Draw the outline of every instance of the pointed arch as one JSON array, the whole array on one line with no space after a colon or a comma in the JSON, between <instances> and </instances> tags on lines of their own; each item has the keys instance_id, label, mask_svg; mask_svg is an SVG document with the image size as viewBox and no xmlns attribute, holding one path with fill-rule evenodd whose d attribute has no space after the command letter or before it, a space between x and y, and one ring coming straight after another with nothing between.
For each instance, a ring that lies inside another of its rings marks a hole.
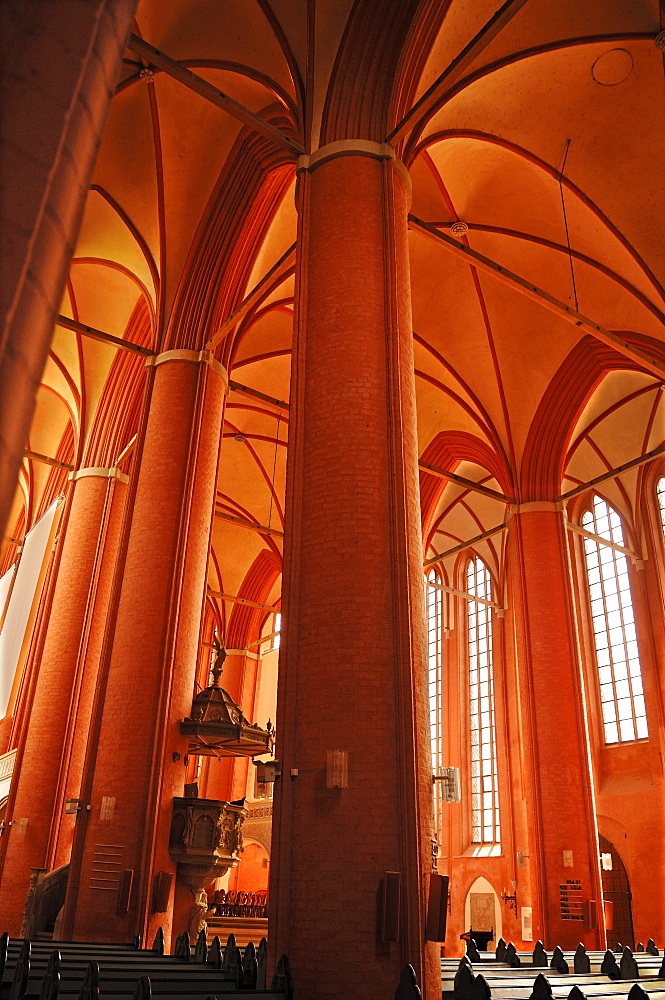
<instances>
[{"instance_id":1,"label":"pointed arch","mask_svg":"<svg viewBox=\"0 0 665 1000\"><path fill-rule=\"evenodd\" d=\"M424 450L421 456L422 461L448 471L454 471L462 461L472 462L487 470L508 496L512 490L512 476L510 470L496 453L482 440L467 432L459 431L445 431L439 433ZM435 512L447 481L421 469L420 476L421 512L424 538L426 538Z\"/></svg>"},{"instance_id":2,"label":"pointed arch","mask_svg":"<svg viewBox=\"0 0 665 1000\"><path fill-rule=\"evenodd\" d=\"M259 554L248 571L238 592L238 596L259 603L265 603L282 570L281 561L271 549L264 549ZM229 616L226 637L227 648L243 649L251 642L259 637L261 625L265 617L265 610L236 603Z\"/></svg>"},{"instance_id":3,"label":"pointed arch","mask_svg":"<svg viewBox=\"0 0 665 1000\"><path fill-rule=\"evenodd\" d=\"M544 393L531 425L524 450L520 479L521 501L554 500L560 495L566 452L575 426L588 400L605 375L614 370L643 371L640 365L622 356L589 335L582 338L563 361ZM665 345L649 337L632 332L622 332L621 336L655 359L665 361Z\"/></svg>"},{"instance_id":4,"label":"pointed arch","mask_svg":"<svg viewBox=\"0 0 665 1000\"><path fill-rule=\"evenodd\" d=\"M392 98L396 75L406 43L419 19L418 13L432 5L416 0L382 0L378 2L356 0L349 15L331 75L321 123L321 145L348 138L360 138L383 142L389 130L389 114L393 103ZM420 53L419 65L427 55L426 51ZM414 67L412 53L410 63Z\"/></svg>"},{"instance_id":5,"label":"pointed arch","mask_svg":"<svg viewBox=\"0 0 665 1000\"><path fill-rule=\"evenodd\" d=\"M223 320L231 315L242 299L258 253L277 210L293 179L294 165L288 153L276 148L270 140L244 127L239 133L203 213L179 282L169 320L163 350L175 348L201 349ZM270 123L291 133L292 125L281 104L268 109L264 116ZM218 352L223 363L228 365L234 339L231 334L222 344Z\"/></svg>"},{"instance_id":6,"label":"pointed arch","mask_svg":"<svg viewBox=\"0 0 665 1000\"><path fill-rule=\"evenodd\" d=\"M84 461L87 466L109 467L114 464L122 450L137 431L144 386L144 359L134 353L118 351L109 371L99 403L90 435L86 444ZM125 336L127 340L144 347L151 347L153 328L150 309L145 297L140 296L126 327Z\"/></svg>"}]
</instances>

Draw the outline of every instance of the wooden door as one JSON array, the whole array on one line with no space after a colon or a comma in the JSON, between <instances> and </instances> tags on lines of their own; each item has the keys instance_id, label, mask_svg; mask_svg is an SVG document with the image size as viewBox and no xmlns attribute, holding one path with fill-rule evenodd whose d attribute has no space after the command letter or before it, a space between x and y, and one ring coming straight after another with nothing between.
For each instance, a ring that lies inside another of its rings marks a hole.
<instances>
[{"instance_id":1,"label":"wooden door","mask_svg":"<svg viewBox=\"0 0 665 1000\"><path fill-rule=\"evenodd\" d=\"M610 854L612 862L612 870L607 870L601 865L602 883L604 900L610 901L613 905L613 927L607 930L607 947L614 950L618 942L634 950L634 935L632 918L631 895L628 877L625 867L615 847L605 838L601 836L599 840L600 854Z\"/></svg>"}]
</instances>

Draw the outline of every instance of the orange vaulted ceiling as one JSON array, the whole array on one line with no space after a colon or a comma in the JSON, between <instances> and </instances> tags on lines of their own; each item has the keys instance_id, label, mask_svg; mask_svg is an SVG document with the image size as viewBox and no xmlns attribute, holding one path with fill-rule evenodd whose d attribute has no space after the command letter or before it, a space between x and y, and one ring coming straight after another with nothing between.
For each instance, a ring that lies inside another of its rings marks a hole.
<instances>
[{"instance_id":1,"label":"orange vaulted ceiling","mask_svg":"<svg viewBox=\"0 0 665 1000\"><path fill-rule=\"evenodd\" d=\"M476 37L498 7L498 0L415 0L406 5L346 0L140 0L135 33L311 150L326 136L354 123L368 135L384 139L417 100L424 100L396 140L413 182L412 214L450 237L455 222L467 225L455 238L610 330L663 355L664 210L663 51L655 42L662 29L658 0L532 0L515 4L510 18L489 41ZM128 48L94 176L62 312L88 325L159 351L174 343L176 327L201 347L296 240L293 159L159 68L147 72L143 60ZM663 414L659 381L560 317L413 228L410 239L415 357L421 456L513 497L545 482L554 495L663 443ZM289 409L233 391L228 400L218 482L218 506L208 582L215 593L240 594L271 606L278 600ZM57 327L28 447L53 457L63 447L72 465L105 447L109 463L123 452L136 430L144 380L140 358L121 366L117 349ZM294 281L288 265L236 327L229 329L217 349L232 379L288 403ZM428 557L501 522L506 508L500 501L422 474L425 538ZM35 516L51 470L27 460L13 515L16 524L30 494L30 518ZM638 473L608 488L608 496L630 517ZM120 397L131 416L106 433L112 399ZM478 547L499 574L500 535ZM238 526L228 515L274 529L263 533ZM449 67L470 42L473 52L458 72ZM213 597L220 618L230 619L234 605ZM362 93L367 81L387 94ZM373 62L372 38L384 64Z\"/></svg>"}]
</instances>

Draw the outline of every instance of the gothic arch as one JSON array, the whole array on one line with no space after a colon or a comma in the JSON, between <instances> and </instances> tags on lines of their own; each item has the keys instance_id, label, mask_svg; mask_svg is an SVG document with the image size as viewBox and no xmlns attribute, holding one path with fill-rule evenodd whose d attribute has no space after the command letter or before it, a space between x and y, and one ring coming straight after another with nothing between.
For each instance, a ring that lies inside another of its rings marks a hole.
<instances>
[{"instance_id":1,"label":"gothic arch","mask_svg":"<svg viewBox=\"0 0 665 1000\"><path fill-rule=\"evenodd\" d=\"M422 461L448 471L454 471L460 463L467 461L472 462L486 469L499 484L500 488L509 495L511 488L511 478L510 471L492 449L480 439L466 432L460 431L446 431L440 433L430 442L421 455ZM440 500L447 481L421 469L420 476L421 512L424 538L427 539L436 507Z\"/></svg>"},{"instance_id":2,"label":"gothic arch","mask_svg":"<svg viewBox=\"0 0 665 1000\"><path fill-rule=\"evenodd\" d=\"M590 396L608 372L619 369L642 371L641 365L624 357L590 336L585 336L580 340L560 366L545 392L532 422L525 447L520 478L521 501L554 500L560 493L565 453L576 422ZM665 356L663 346L652 339L633 332L621 334L628 341L639 347L651 356L662 360Z\"/></svg>"},{"instance_id":3,"label":"gothic arch","mask_svg":"<svg viewBox=\"0 0 665 1000\"><path fill-rule=\"evenodd\" d=\"M281 563L271 550L267 549L258 554L239 589L238 597L264 604L281 572ZM235 604L228 620L226 643L229 648L244 649L248 643L258 638L261 625L266 615L262 609L240 604Z\"/></svg>"}]
</instances>

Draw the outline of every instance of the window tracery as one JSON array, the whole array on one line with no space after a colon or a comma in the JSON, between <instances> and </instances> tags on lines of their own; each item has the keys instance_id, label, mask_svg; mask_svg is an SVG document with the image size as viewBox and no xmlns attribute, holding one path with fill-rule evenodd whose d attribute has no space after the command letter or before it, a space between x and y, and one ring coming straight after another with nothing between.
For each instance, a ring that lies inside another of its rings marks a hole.
<instances>
[{"instance_id":1,"label":"window tracery","mask_svg":"<svg viewBox=\"0 0 665 1000\"><path fill-rule=\"evenodd\" d=\"M665 535L665 477L660 477L657 483L656 492L658 501L662 527Z\"/></svg>"},{"instance_id":2,"label":"window tracery","mask_svg":"<svg viewBox=\"0 0 665 1000\"><path fill-rule=\"evenodd\" d=\"M500 843L500 825L494 694L492 635L492 607L470 599L467 612L467 627L470 715L471 795L472 842L477 843ZM476 557L467 564L467 592L489 602L492 598L491 577L486 564Z\"/></svg>"},{"instance_id":3,"label":"window tracery","mask_svg":"<svg viewBox=\"0 0 665 1000\"><path fill-rule=\"evenodd\" d=\"M594 641L598 674L605 743L614 744L648 737L648 732L640 663L626 555L590 538L585 538L584 542ZM621 547L625 545L621 520L617 512L597 494L592 507L582 515L582 528Z\"/></svg>"},{"instance_id":4,"label":"window tracery","mask_svg":"<svg viewBox=\"0 0 665 1000\"><path fill-rule=\"evenodd\" d=\"M432 568L426 579L426 611L428 643L428 679L431 745L433 773L437 776L444 765L443 754L442 712L443 700L442 686L443 682L442 656L443 650L443 592L434 585L440 582L437 572ZM439 799L435 796L435 808L438 820Z\"/></svg>"},{"instance_id":5,"label":"window tracery","mask_svg":"<svg viewBox=\"0 0 665 1000\"><path fill-rule=\"evenodd\" d=\"M273 650L279 649L281 636L281 612L276 612L274 616L273 629L272 643L270 648Z\"/></svg>"}]
</instances>

